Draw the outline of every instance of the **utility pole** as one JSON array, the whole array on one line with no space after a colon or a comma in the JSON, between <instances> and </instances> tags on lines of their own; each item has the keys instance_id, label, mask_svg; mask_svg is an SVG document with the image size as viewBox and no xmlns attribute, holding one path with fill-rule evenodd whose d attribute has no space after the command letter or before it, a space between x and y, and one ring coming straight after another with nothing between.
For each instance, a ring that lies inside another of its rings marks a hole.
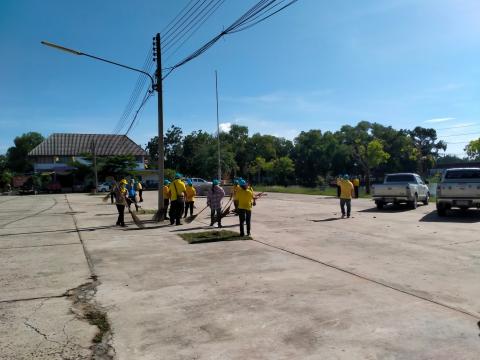
<instances>
[{"instance_id":1,"label":"utility pole","mask_svg":"<svg viewBox=\"0 0 480 360\"><path fill-rule=\"evenodd\" d=\"M157 65L155 76L156 78L155 90L157 91L158 99L158 179L159 183L158 194L158 221L163 221L165 216L164 211L164 198L163 194L164 172L164 144L163 131L164 133L163 124L163 100L162 67L161 40L158 32L154 38L153 37L154 43L153 52Z\"/></svg>"},{"instance_id":2,"label":"utility pole","mask_svg":"<svg viewBox=\"0 0 480 360\"><path fill-rule=\"evenodd\" d=\"M94 174L95 186L94 193L97 193L98 185L98 173L97 169L96 152L96 146L94 138L92 141L92 148L93 160Z\"/></svg>"},{"instance_id":3,"label":"utility pole","mask_svg":"<svg viewBox=\"0 0 480 360\"><path fill-rule=\"evenodd\" d=\"M215 75L216 95L216 107L217 127L217 135L218 165L218 179L221 183L222 179L221 164L220 141L220 134L219 117L219 113L218 92L218 81L217 70L215 70Z\"/></svg>"}]
</instances>

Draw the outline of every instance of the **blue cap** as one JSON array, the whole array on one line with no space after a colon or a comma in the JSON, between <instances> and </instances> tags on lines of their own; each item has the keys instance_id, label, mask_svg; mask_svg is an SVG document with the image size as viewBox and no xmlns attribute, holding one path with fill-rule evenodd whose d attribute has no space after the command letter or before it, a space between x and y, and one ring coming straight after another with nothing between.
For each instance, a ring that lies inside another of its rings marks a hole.
<instances>
[{"instance_id":1,"label":"blue cap","mask_svg":"<svg viewBox=\"0 0 480 360\"><path fill-rule=\"evenodd\" d=\"M245 180L244 179L240 179L239 181L239 185L242 186L246 186L247 184Z\"/></svg>"},{"instance_id":2,"label":"blue cap","mask_svg":"<svg viewBox=\"0 0 480 360\"><path fill-rule=\"evenodd\" d=\"M191 179L187 179L187 185L191 185L189 186L193 185L193 183Z\"/></svg>"},{"instance_id":3,"label":"blue cap","mask_svg":"<svg viewBox=\"0 0 480 360\"><path fill-rule=\"evenodd\" d=\"M238 179L234 179L233 183L236 185L239 184L239 180Z\"/></svg>"},{"instance_id":4,"label":"blue cap","mask_svg":"<svg viewBox=\"0 0 480 360\"><path fill-rule=\"evenodd\" d=\"M171 182L167 179L164 180L164 185L169 185L170 183Z\"/></svg>"},{"instance_id":5,"label":"blue cap","mask_svg":"<svg viewBox=\"0 0 480 360\"><path fill-rule=\"evenodd\" d=\"M182 178L182 174L178 173L175 174L175 179L181 179Z\"/></svg>"},{"instance_id":6,"label":"blue cap","mask_svg":"<svg viewBox=\"0 0 480 360\"><path fill-rule=\"evenodd\" d=\"M342 177L346 180L350 180L348 179L350 178L348 174L346 174Z\"/></svg>"},{"instance_id":7,"label":"blue cap","mask_svg":"<svg viewBox=\"0 0 480 360\"><path fill-rule=\"evenodd\" d=\"M220 183L218 179L215 179L212 181L213 185L219 185L219 183Z\"/></svg>"}]
</instances>

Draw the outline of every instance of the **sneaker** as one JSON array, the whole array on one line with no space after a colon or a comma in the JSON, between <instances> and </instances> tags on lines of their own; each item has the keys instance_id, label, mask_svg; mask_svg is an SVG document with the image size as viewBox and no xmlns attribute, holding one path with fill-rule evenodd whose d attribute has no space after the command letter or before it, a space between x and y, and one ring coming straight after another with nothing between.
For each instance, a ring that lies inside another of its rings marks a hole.
<instances>
[{"instance_id":1,"label":"sneaker","mask_svg":"<svg viewBox=\"0 0 480 360\"><path fill-rule=\"evenodd\" d=\"M343 218L341 219L345 218L345 214L342 214L341 218Z\"/></svg>"},{"instance_id":2,"label":"sneaker","mask_svg":"<svg viewBox=\"0 0 480 360\"><path fill-rule=\"evenodd\" d=\"M222 228L223 226L220 224L218 224L218 228Z\"/></svg>"}]
</instances>

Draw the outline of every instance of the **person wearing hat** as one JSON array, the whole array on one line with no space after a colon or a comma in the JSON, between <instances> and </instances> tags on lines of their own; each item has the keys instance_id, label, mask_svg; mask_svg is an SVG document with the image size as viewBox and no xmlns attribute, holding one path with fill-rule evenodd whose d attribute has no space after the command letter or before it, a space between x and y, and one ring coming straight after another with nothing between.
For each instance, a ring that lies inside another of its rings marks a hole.
<instances>
[{"instance_id":1,"label":"person wearing hat","mask_svg":"<svg viewBox=\"0 0 480 360\"><path fill-rule=\"evenodd\" d=\"M115 197L116 205L118 213L118 216L116 224L118 226L126 227L124 220L124 215L125 207L127 203L127 191L126 186L128 181L124 179L123 178L115 188Z\"/></svg>"},{"instance_id":2,"label":"person wearing hat","mask_svg":"<svg viewBox=\"0 0 480 360\"><path fill-rule=\"evenodd\" d=\"M193 211L195 198L196 194L196 190L193 186L192 180L188 178L187 182L186 191L186 197L185 208L184 217L187 217L188 211L190 208L190 216L193 216Z\"/></svg>"},{"instance_id":3,"label":"person wearing hat","mask_svg":"<svg viewBox=\"0 0 480 360\"><path fill-rule=\"evenodd\" d=\"M170 220L170 224L181 225L181 218L183 214L185 203L186 186L182 180L182 176L180 173L176 173L175 178L173 182L169 184L170 198L171 202L170 207L170 214L169 212Z\"/></svg>"},{"instance_id":4,"label":"person wearing hat","mask_svg":"<svg viewBox=\"0 0 480 360\"><path fill-rule=\"evenodd\" d=\"M354 187L352 183L350 180L348 175L344 175L341 181L340 182L340 187L341 191L340 196L340 206L342 214L342 219L346 215L349 219L350 218L351 208L351 201L353 197L354 193ZM345 205L346 207L346 213L345 210Z\"/></svg>"},{"instance_id":5,"label":"person wearing hat","mask_svg":"<svg viewBox=\"0 0 480 360\"><path fill-rule=\"evenodd\" d=\"M249 187L245 180L241 179L239 182L240 187L237 193L237 197L239 202L238 208L240 228L240 236L245 236L244 225L246 223L247 236L250 236L251 230L251 218L252 206L256 205L253 191Z\"/></svg>"},{"instance_id":6,"label":"person wearing hat","mask_svg":"<svg viewBox=\"0 0 480 360\"><path fill-rule=\"evenodd\" d=\"M166 220L169 220L168 216L167 218L167 213L170 202L170 192L169 188L170 182L168 179L165 179L164 182L163 191L164 203L164 207L163 211L164 217Z\"/></svg>"},{"instance_id":7,"label":"person wearing hat","mask_svg":"<svg viewBox=\"0 0 480 360\"><path fill-rule=\"evenodd\" d=\"M233 199L234 209L234 213L237 214L238 214L238 201L237 194L240 187L239 184L239 179L234 179L233 183L234 183L232 190L231 199Z\"/></svg>"},{"instance_id":8,"label":"person wearing hat","mask_svg":"<svg viewBox=\"0 0 480 360\"><path fill-rule=\"evenodd\" d=\"M135 180L132 178L128 187L128 191L127 204L130 209L131 204L133 203L135 206L136 211L138 212L139 207L136 198L136 189Z\"/></svg>"},{"instance_id":9,"label":"person wearing hat","mask_svg":"<svg viewBox=\"0 0 480 360\"><path fill-rule=\"evenodd\" d=\"M212 186L209 190L207 194L207 204L211 209L211 221L210 226L214 226L215 222L218 222L218 227L220 228L222 227L221 223L222 213L222 200L225 195L225 191L221 188L219 184L220 184L219 180L215 179L212 182Z\"/></svg>"}]
</instances>

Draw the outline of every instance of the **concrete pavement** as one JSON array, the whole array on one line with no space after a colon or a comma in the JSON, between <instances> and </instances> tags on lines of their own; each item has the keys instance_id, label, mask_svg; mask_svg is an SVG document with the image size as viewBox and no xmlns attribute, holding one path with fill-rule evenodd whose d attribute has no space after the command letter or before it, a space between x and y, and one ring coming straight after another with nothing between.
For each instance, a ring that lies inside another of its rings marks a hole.
<instances>
[{"instance_id":1,"label":"concrete pavement","mask_svg":"<svg viewBox=\"0 0 480 360\"><path fill-rule=\"evenodd\" d=\"M109 226L115 223L116 207L101 202L99 195L71 194L67 204L63 195L28 197L9 202L13 209L5 212L5 203L0 213L0 255L7 265L0 278L7 290L2 297L7 301L38 295L50 297L88 281L92 271L98 278L94 301L106 311L113 330L112 345L119 359L477 359L480 348L479 330L476 323L480 317L480 241L477 234L480 214L472 212L442 219L436 217L433 205L412 211L401 209L376 210L370 200L354 200L352 219L339 220L338 200L316 196L271 194L260 200L254 209L252 234L255 240L189 245L176 235L183 230L208 228L208 220L203 217L189 225L174 227L160 225L140 231L132 224L126 229ZM36 333L23 323L38 305L22 300L15 302L0 302L5 328L14 322L20 331L18 337L27 339ZM95 329L75 317L77 338L90 340ZM46 309L44 314L36 312L36 323L53 329L65 323L60 315L55 325L48 325L49 314ZM155 208L155 192L144 192L144 208ZM227 217L223 224L236 227L237 218ZM70 298L60 297L45 301L63 301L68 305ZM66 316L69 312L53 305L55 311ZM4 345L8 331L4 330L0 344ZM204 199L197 199L199 210L204 204ZM87 257L83 253L80 237L85 245Z\"/></svg>"}]
</instances>

